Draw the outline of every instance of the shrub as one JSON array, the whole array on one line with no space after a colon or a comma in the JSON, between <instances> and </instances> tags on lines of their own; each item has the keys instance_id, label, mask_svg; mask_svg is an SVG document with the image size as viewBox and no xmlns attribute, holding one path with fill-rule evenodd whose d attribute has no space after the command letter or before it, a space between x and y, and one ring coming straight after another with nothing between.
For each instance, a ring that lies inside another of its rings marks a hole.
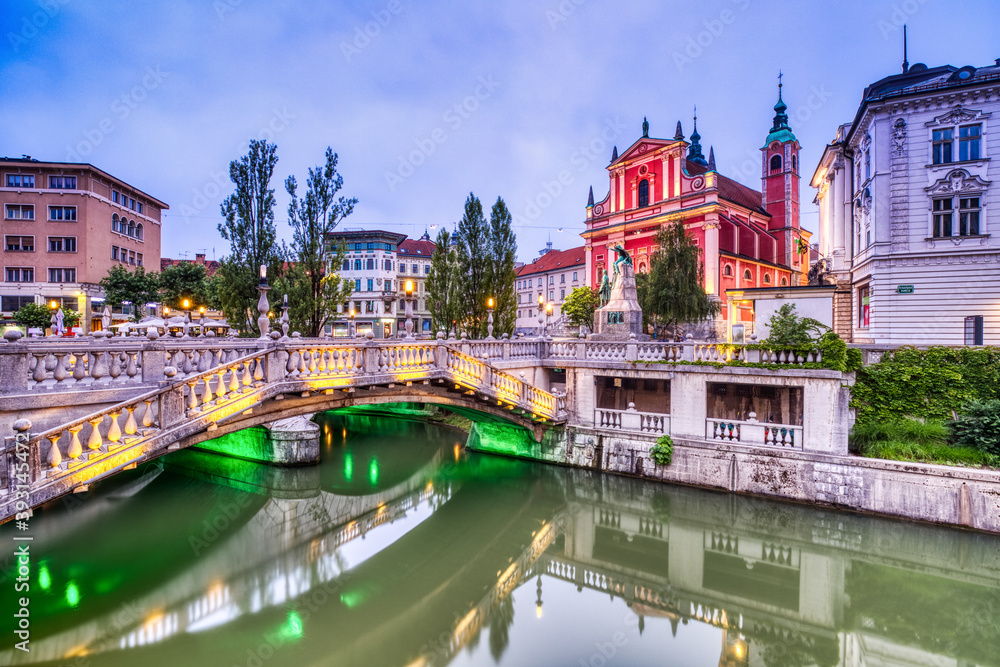
<instances>
[{"instance_id":1,"label":"shrub","mask_svg":"<svg viewBox=\"0 0 1000 667\"><path fill-rule=\"evenodd\" d=\"M18 324L27 328L39 328L44 330L50 326L52 312L46 306L42 306L34 303L27 303L13 314L13 318Z\"/></svg>"},{"instance_id":2,"label":"shrub","mask_svg":"<svg viewBox=\"0 0 1000 667\"><path fill-rule=\"evenodd\" d=\"M896 420L884 420L856 424L852 430L850 438L851 450L861 453L880 443L892 442L901 443L911 443L918 446L931 446L944 445L948 442L949 430L941 421L922 421L915 419L898 419Z\"/></svg>"},{"instance_id":3,"label":"shrub","mask_svg":"<svg viewBox=\"0 0 1000 667\"><path fill-rule=\"evenodd\" d=\"M769 335L765 342L770 345L777 346L801 346L813 343L817 335L830 329L816 320L806 317L800 317L795 314L796 304L784 303L771 317L769 321Z\"/></svg>"},{"instance_id":4,"label":"shrub","mask_svg":"<svg viewBox=\"0 0 1000 667\"><path fill-rule=\"evenodd\" d=\"M827 368L834 370L847 371L848 349L846 344L836 333L832 331L827 331L819 338L817 346L822 356L822 364Z\"/></svg>"},{"instance_id":5,"label":"shrub","mask_svg":"<svg viewBox=\"0 0 1000 667\"><path fill-rule=\"evenodd\" d=\"M863 358L861 350L857 348L847 348L846 367L846 372L854 372L860 369L863 365Z\"/></svg>"},{"instance_id":6,"label":"shrub","mask_svg":"<svg viewBox=\"0 0 1000 667\"><path fill-rule=\"evenodd\" d=\"M652 459L657 465L668 465L672 462L673 444L671 437L668 435L662 435L657 440L656 444L651 447L649 451Z\"/></svg>"},{"instance_id":7,"label":"shrub","mask_svg":"<svg viewBox=\"0 0 1000 667\"><path fill-rule=\"evenodd\" d=\"M1000 400L973 400L962 407L961 414L953 424L953 428L956 444L965 447L970 447L993 456L1000 456Z\"/></svg>"}]
</instances>

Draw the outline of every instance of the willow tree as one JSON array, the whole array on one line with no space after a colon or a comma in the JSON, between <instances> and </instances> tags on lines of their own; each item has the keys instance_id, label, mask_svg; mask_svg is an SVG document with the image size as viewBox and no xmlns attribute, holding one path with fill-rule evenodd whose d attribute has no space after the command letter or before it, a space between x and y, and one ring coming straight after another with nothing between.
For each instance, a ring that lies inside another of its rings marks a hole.
<instances>
[{"instance_id":1,"label":"willow tree","mask_svg":"<svg viewBox=\"0 0 1000 667\"><path fill-rule=\"evenodd\" d=\"M217 226L222 238L230 242L230 253L221 259L219 272L218 294L221 308L230 324L244 331L256 331L259 266L269 266L269 276L274 278L281 265L281 258L276 238L274 215L275 196L270 184L277 161L275 145L259 140L251 140L247 154L230 163L230 178L236 190L221 203L221 210L224 220Z\"/></svg>"},{"instance_id":2,"label":"willow tree","mask_svg":"<svg viewBox=\"0 0 1000 667\"><path fill-rule=\"evenodd\" d=\"M649 273L640 305L657 328L672 334L679 333L680 324L701 322L719 314L721 306L718 301L710 299L702 286L704 269L699 248L686 233L681 221L660 228L655 241L659 247L651 258Z\"/></svg>"},{"instance_id":3,"label":"willow tree","mask_svg":"<svg viewBox=\"0 0 1000 667\"><path fill-rule=\"evenodd\" d=\"M292 230L292 243L289 255L290 267L283 283L288 285L291 324L308 336L319 336L328 320L336 315L337 307L351 295L351 285L339 276L338 269L344 258L345 248L334 243L331 236L338 223L352 213L358 199L337 196L343 186L343 177L337 172L338 156L328 146L325 156L326 160L323 167L309 168L305 196L297 196L297 183L294 175L286 178L285 187L291 199L288 210L289 224Z\"/></svg>"},{"instance_id":4,"label":"willow tree","mask_svg":"<svg viewBox=\"0 0 1000 667\"><path fill-rule=\"evenodd\" d=\"M456 250L451 245L451 238L446 229L442 227L435 241L435 248L431 260L431 268L425 283L427 294L427 306L432 318L432 330L437 331L450 331L454 322L460 318L463 307L461 288L461 269Z\"/></svg>"},{"instance_id":5,"label":"willow tree","mask_svg":"<svg viewBox=\"0 0 1000 667\"><path fill-rule=\"evenodd\" d=\"M498 198L492 208L487 239L488 243L487 275L485 294L481 295L481 299L493 298L495 303L494 318L494 331L497 336L503 333L513 334L516 321L517 300L515 287L516 275L516 238L512 228L512 217L502 198ZM480 333L485 333L485 328Z\"/></svg>"}]
</instances>

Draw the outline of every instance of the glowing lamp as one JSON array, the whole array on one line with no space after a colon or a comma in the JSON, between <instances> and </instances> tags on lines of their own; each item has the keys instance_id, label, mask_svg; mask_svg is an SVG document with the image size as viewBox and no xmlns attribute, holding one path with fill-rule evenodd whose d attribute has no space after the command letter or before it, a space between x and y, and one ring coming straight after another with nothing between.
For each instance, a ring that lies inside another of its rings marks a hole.
<instances>
[{"instance_id":1,"label":"glowing lamp","mask_svg":"<svg viewBox=\"0 0 1000 667\"><path fill-rule=\"evenodd\" d=\"M199 308L199 312L203 314L205 312L205 308L206 307L202 306L200 307Z\"/></svg>"},{"instance_id":2,"label":"glowing lamp","mask_svg":"<svg viewBox=\"0 0 1000 667\"><path fill-rule=\"evenodd\" d=\"M51 300L49 306L53 310L57 308L57 303L55 300Z\"/></svg>"},{"instance_id":3,"label":"glowing lamp","mask_svg":"<svg viewBox=\"0 0 1000 667\"><path fill-rule=\"evenodd\" d=\"M405 291L407 296L412 296L414 289L412 280L407 280L405 284Z\"/></svg>"},{"instance_id":4,"label":"glowing lamp","mask_svg":"<svg viewBox=\"0 0 1000 667\"><path fill-rule=\"evenodd\" d=\"M488 298L487 306L490 310L494 308L494 300L491 296L490 298Z\"/></svg>"},{"instance_id":5,"label":"glowing lamp","mask_svg":"<svg viewBox=\"0 0 1000 667\"><path fill-rule=\"evenodd\" d=\"M553 310L553 305L550 301L546 306L546 313L551 314Z\"/></svg>"},{"instance_id":6,"label":"glowing lamp","mask_svg":"<svg viewBox=\"0 0 1000 667\"><path fill-rule=\"evenodd\" d=\"M542 294L539 294L538 300L539 308L543 307L544 303L544 298Z\"/></svg>"},{"instance_id":7,"label":"glowing lamp","mask_svg":"<svg viewBox=\"0 0 1000 667\"><path fill-rule=\"evenodd\" d=\"M186 310L190 308L190 302L188 299L184 299L182 303L183 308Z\"/></svg>"}]
</instances>

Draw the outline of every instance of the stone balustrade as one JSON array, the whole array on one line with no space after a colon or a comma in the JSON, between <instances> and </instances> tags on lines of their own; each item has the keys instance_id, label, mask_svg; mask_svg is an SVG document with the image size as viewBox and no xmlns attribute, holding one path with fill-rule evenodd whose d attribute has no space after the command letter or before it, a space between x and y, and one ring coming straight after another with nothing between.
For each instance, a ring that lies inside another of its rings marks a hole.
<instances>
[{"instance_id":1,"label":"stone balustrade","mask_svg":"<svg viewBox=\"0 0 1000 667\"><path fill-rule=\"evenodd\" d=\"M706 422L706 440L718 442L739 442L743 444L768 446L802 450L804 441L804 426L794 425L764 423L756 421L732 420L708 418Z\"/></svg>"},{"instance_id":2,"label":"stone balustrade","mask_svg":"<svg viewBox=\"0 0 1000 667\"><path fill-rule=\"evenodd\" d=\"M628 410L620 410L600 408L595 409L595 426L602 428L613 430L631 431L656 435L668 434L670 430L670 415L666 414L637 411L631 403Z\"/></svg>"}]
</instances>

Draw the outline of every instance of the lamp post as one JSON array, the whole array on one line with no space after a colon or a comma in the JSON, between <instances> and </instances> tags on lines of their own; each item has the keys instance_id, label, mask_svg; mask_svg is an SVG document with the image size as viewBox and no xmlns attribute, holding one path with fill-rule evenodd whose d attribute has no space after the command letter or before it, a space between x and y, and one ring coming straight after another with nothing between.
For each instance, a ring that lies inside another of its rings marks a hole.
<instances>
[{"instance_id":1,"label":"lamp post","mask_svg":"<svg viewBox=\"0 0 1000 667\"><path fill-rule=\"evenodd\" d=\"M269 305L266 294L270 288L267 283L267 279L266 275L267 269L266 265L260 265L260 272L259 283L257 288L260 293L260 297L257 306L259 316L257 320L258 327L260 331L260 338L264 339L268 337L269 327L269 321L268 317Z\"/></svg>"},{"instance_id":2,"label":"lamp post","mask_svg":"<svg viewBox=\"0 0 1000 667\"><path fill-rule=\"evenodd\" d=\"M287 338L289 327L289 320L288 313L289 307L287 294L284 294L282 304L282 315L280 321L281 321L282 337Z\"/></svg>"},{"instance_id":3,"label":"lamp post","mask_svg":"<svg viewBox=\"0 0 1000 667\"><path fill-rule=\"evenodd\" d=\"M353 307L349 310L348 331L348 338L355 338L355 317L356 313Z\"/></svg>"},{"instance_id":4,"label":"lamp post","mask_svg":"<svg viewBox=\"0 0 1000 667\"><path fill-rule=\"evenodd\" d=\"M404 303L405 305L405 329L406 333L405 338L412 338L413 324L412 320L413 314L413 300L414 285L412 280L406 280L404 289L405 293Z\"/></svg>"},{"instance_id":5,"label":"lamp post","mask_svg":"<svg viewBox=\"0 0 1000 667\"><path fill-rule=\"evenodd\" d=\"M553 310L553 304L550 302L546 304L545 312L546 328L546 333L548 333L549 325L550 327L549 321L551 317Z\"/></svg>"},{"instance_id":6,"label":"lamp post","mask_svg":"<svg viewBox=\"0 0 1000 667\"><path fill-rule=\"evenodd\" d=\"M200 317L199 321L200 331L199 337L204 337L206 332L204 327L205 313L205 307L200 305L199 309L199 313Z\"/></svg>"},{"instance_id":7,"label":"lamp post","mask_svg":"<svg viewBox=\"0 0 1000 667\"><path fill-rule=\"evenodd\" d=\"M494 312L495 302L493 297L489 297L487 301L488 322L487 327L488 336L487 337L488 340L493 340L493 332Z\"/></svg>"},{"instance_id":8,"label":"lamp post","mask_svg":"<svg viewBox=\"0 0 1000 667\"><path fill-rule=\"evenodd\" d=\"M49 303L49 307L51 312L50 320L51 330L53 336L58 336L56 313L57 303L54 299Z\"/></svg>"},{"instance_id":9,"label":"lamp post","mask_svg":"<svg viewBox=\"0 0 1000 667\"><path fill-rule=\"evenodd\" d=\"M544 297L543 294L539 294L538 301L538 305L539 313L538 317L539 329L538 337L543 339L544 335L545 313Z\"/></svg>"},{"instance_id":10,"label":"lamp post","mask_svg":"<svg viewBox=\"0 0 1000 667\"><path fill-rule=\"evenodd\" d=\"M186 339L189 338L190 314L189 310L190 306L190 301L187 299L183 299L182 306L185 314L183 326L183 334L182 338Z\"/></svg>"}]
</instances>

